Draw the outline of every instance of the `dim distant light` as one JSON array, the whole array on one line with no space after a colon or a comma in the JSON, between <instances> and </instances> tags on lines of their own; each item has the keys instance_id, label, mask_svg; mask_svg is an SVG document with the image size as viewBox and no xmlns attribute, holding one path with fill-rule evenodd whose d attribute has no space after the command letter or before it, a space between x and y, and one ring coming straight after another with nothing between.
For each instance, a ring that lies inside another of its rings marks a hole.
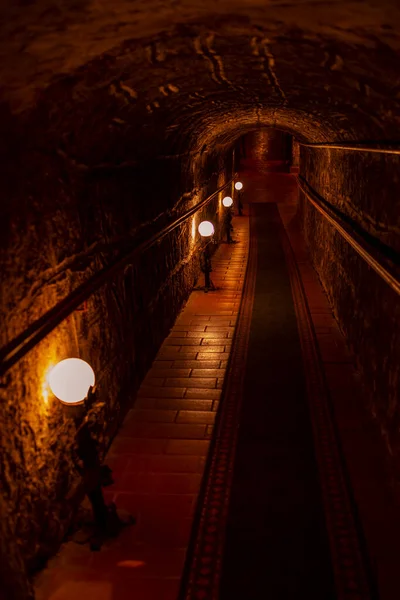
<instances>
[{"instance_id":1,"label":"dim distant light","mask_svg":"<svg viewBox=\"0 0 400 600\"><path fill-rule=\"evenodd\" d=\"M95 375L91 366L86 362L78 358L71 358L60 361L50 372L48 379L50 389L54 395L64 404L73 405L82 403L88 394L90 387L94 386L95 380Z\"/></svg>"},{"instance_id":2,"label":"dim distant light","mask_svg":"<svg viewBox=\"0 0 400 600\"><path fill-rule=\"evenodd\" d=\"M241 190L243 187L243 183L239 181L235 183L235 189L237 190Z\"/></svg>"},{"instance_id":3,"label":"dim distant light","mask_svg":"<svg viewBox=\"0 0 400 600\"><path fill-rule=\"evenodd\" d=\"M130 568L138 568L146 565L147 564L143 561L139 560L125 560L117 563L118 568L119 567Z\"/></svg>"},{"instance_id":4,"label":"dim distant light","mask_svg":"<svg viewBox=\"0 0 400 600\"><path fill-rule=\"evenodd\" d=\"M233 204L233 199L231 197L227 196L228 197L223 198L222 202L225 207L231 207Z\"/></svg>"},{"instance_id":5,"label":"dim distant light","mask_svg":"<svg viewBox=\"0 0 400 600\"><path fill-rule=\"evenodd\" d=\"M204 237L209 237L213 235L214 233L214 225L209 221L202 221L199 225L198 230L201 236Z\"/></svg>"}]
</instances>

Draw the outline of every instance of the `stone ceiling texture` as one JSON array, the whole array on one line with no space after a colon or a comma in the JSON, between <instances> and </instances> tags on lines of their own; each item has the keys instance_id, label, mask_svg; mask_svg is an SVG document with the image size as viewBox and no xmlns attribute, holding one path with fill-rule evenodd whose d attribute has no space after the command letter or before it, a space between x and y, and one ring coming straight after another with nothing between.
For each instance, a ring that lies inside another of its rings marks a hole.
<instances>
[{"instance_id":1,"label":"stone ceiling texture","mask_svg":"<svg viewBox=\"0 0 400 600\"><path fill-rule=\"evenodd\" d=\"M116 163L185 154L231 143L237 136L259 124L274 125L289 130L302 140L323 141L335 139L395 139L400 133L400 6L396 0L346 2L239 0L168 0L118 1L100 0L93 2L62 0L56 4L47 0L10 0L1 10L0 74L3 105L3 124L11 139L20 136L65 154L74 165L90 166L110 161Z\"/></svg>"}]
</instances>

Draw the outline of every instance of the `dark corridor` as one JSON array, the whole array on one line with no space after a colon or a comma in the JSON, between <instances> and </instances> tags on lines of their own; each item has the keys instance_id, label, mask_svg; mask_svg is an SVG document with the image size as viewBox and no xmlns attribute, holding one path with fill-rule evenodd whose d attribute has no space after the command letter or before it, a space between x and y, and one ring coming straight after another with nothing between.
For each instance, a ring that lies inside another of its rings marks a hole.
<instances>
[{"instance_id":1,"label":"dark corridor","mask_svg":"<svg viewBox=\"0 0 400 600\"><path fill-rule=\"evenodd\" d=\"M275 594L301 594L341 600L398 600L400 548L400 404L400 199L399 188L400 130L400 7L395 0L335 1L173 0L61 0L57 2L3 2L0 8L0 190L0 600L201 600L232 596L248 579L254 589L268 585ZM246 553L240 539L251 539L255 545ZM240 528L246 512L250 530Z\"/></svg>"}]
</instances>

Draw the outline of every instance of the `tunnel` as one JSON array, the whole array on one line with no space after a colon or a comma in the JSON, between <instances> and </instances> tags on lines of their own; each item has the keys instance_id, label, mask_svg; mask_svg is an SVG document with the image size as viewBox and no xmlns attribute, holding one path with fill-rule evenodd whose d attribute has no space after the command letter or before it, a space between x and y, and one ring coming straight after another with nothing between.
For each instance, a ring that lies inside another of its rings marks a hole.
<instances>
[{"instance_id":1,"label":"tunnel","mask_svg":"<svg viewBox=\"0 0 400 600\"><path fill-rule=\"evenodd\" d=\"M0 552L0 600L97 600L283 599L398 599L400 550L400 420L399 397L400 343L400 111L400 9L395 0L296 0L221 0L73 1L21 0L0 6L1 101L0 118L1 191ZM84 360L94 374L74 407L55 394L50 375L64 359ZM214 235L206 239L198 233L201 221L212 222ZM221 201L232 196L232 209Z\"/></svg>"}]
</instances>

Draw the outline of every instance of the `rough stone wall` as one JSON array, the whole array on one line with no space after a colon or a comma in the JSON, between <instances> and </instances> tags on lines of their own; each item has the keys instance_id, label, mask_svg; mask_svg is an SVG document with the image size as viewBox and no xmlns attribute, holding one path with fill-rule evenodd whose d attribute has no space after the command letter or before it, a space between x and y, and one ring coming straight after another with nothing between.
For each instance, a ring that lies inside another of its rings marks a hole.
<instances>
[{"instance_id":1,"label":"rough stone wall","mask_svg":"<svg viewBox=\"0 0 400 600\"><path fill-rule=\"evenodd\" d=\"M292 167L296 167L298 168L300 164L300 146L297 140L293 138L292 143L292 152L291 165Z\"/></svg>"},{"instance_id":2,"label":"rough stone wall","mask_svg":"<svg viewBox=\"0 0 400 600\"><path fill-rule=\"evenodd\" d=\"M246 135L243 142L245 154L245 158L256 161L261 163L278 161L283 162L288 159L288 145L287 140L290 136L283 132L275 129L267 128L263 128L249 133Z\"/></svg>"},{"instance_id":3,"label":"rough stone wall","mask_svg":"<svg viewBox=\"0 0 400 600\"><path fill-rule=\"evenodd\" d=\"M219 195L201 211L148 250L122 273L89 298L82 310L77 310L9 371L0 388L0 467L2 518L7 525L0 556L10 556L11 547L19 549L13 565L26 564L28 572L35 570L54 551L68 529L79 494L80 481L71 459L74 424L48 389L46 377L51 367L65 357L79 356L91 364L96 374L98 400L105 403L100 419L105 435L104 450L115 432L154 356L199 275L200 261L200 237L196 229L202 218L215 221L218 239L222 214ZM192 191L183 198L175 194L171 179L190 177L189 170L156 168L140 174L128 165L124 168L80 169L70 163L66 168L64 156L43 156L40 151L19 147L19 179L15 178L4 200L1 244L2 272L1 303L1 347L7 343L84 281L137 241L145 240L231 178L231 157L222 152L198 161L195 178L185 183Z\"/></svg>"},{"instance_id":4,"label":"rough stone wall","mask_svg":"<svg viewBox=\"0 0 400 600\"><path fill-rule=\"evenodd\" d=\"M378 420L389 450L394 460L394 467L397 473L400 465L400 410L399 403L400 373L400 304L398 295L384 282L301 194L304 232L318 273L333 305L336 316L361 369L370 397L366 400ZM301 173L318 194L345 215L370 236L370 240L385 251L399 266L400 234L400 186L399 165L400 157L338 150L314 149L301 148Z\"/></svg>"}]
</instances>

